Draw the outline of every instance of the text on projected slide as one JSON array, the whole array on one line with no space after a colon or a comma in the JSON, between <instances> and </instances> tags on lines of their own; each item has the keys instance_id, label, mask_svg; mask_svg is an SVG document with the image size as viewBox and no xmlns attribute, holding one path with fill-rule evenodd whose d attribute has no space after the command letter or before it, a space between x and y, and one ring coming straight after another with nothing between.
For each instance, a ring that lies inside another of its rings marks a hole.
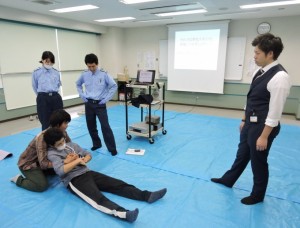
<instances>
[{"instance_id":1,"label":"text on projected slide","mask_svg":"<svg viewBox=\"0 0 300 228\"><path fill-rule=\"evenodd\" d=\"M212 29L208 30L182 31L177 31L175 34L175 44L174 67L176 69L181 69L204 70L216 70L218 62L219 43L220 35L220 29Z\"/></svg>"}]
</instances>

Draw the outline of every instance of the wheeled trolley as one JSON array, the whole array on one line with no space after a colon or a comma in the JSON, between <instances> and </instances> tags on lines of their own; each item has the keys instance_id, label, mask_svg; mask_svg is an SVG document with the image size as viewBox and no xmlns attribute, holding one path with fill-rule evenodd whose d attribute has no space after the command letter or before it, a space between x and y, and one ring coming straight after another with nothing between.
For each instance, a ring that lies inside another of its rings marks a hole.
<instances>
[{"instance_id":1,"label":"wheeled trolley","mask_svg":"<svg viewBox=\"0 0 300 228\"><path fill-rule=\"evenodd\" d=\"M132 135L144 137L148 138L150 144L154 144L154 136L160 132L164 135L168 133L167 132L164 127L165 95L165 84L161 82L157 82L156 84L150 85L141 85L127 84L125 90L125 100L126 134L126 138L131 141ZM128 111L128 106L132 104L132 100L128 98L127 93L128 91L132 92L132 90L137 90L137 89L141 90L142 89L146 91L145 95L151 95L155 99L150 103L146 103L140 104L139 108L141 109L141 121L136 123L131 123L129 126L128 119L129 114ZM161 107L161 119L157 120L156 116L153 116L151 111L153 106L158 106L159 104ZM144 108L148 108L149 112L147 116L145 121L144 119Z\"/></svg>"}]
</instances>

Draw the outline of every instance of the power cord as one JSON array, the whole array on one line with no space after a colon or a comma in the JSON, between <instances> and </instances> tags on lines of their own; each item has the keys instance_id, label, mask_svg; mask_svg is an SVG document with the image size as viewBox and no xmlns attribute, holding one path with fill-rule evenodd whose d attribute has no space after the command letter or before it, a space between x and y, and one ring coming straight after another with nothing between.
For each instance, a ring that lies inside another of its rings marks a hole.
<instances>
[{"instance_id":1,"label":"power cord","mask_svg":"<svg viewBox=\"0 0 300 228\"><path fill-rule=\"evenodd\" d=\"M198 97L195 97L195 102L193 106L192 104L192 108L189 110L185 112L176 114L172 117L167 119L164 120L166 121L171 120L176 118L177 117L181 115L184 115L192 112L195 108L197 103Z\"/></svg>"}]
</instances>

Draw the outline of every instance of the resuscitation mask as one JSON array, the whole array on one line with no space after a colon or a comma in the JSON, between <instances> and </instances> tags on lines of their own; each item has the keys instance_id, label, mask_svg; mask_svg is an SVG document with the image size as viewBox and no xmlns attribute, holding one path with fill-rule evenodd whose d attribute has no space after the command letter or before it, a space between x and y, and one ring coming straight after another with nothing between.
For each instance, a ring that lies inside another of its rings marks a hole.
<instances>
[{"instance_id":1,"label":"resuscitation mask","mask_svg":"<svg viewBox=\"0 0 300 228\"><path fill-rule=\"evenodd\" d=\"M57 150L61 150L60 151L65 149L66 147L66 143L64 141L64 144L58 147L56 147Z\"/></svg>"},{"instance_id":2,"label":"resuscitation mask","mask_svg":"<svg viewBox=\"0 0 300 228\"><path fill-rule=\"evenodd\" d=\"M51 65L44 64L44 67L49 70L50 68L51 70L53 66Z\"/></svg>"}]
</instances>

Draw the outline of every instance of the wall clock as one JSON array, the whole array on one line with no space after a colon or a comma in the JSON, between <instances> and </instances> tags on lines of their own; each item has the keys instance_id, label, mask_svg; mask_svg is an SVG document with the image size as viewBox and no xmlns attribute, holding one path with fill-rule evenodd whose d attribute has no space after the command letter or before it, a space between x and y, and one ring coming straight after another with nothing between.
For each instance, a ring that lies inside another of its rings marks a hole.
<instances>
[{"instance_id":1,"label":"wall clock","mask_svg":"<svg viewBox=\"0 0 300 228\"><path fill-rule=\"evenodd\" d=\"M262 34L267 33L271 31L271 25L267 22L262 22L264 23L260 23L257 28L257 30L258 34Z\"/></svg>"}]
</instances>

